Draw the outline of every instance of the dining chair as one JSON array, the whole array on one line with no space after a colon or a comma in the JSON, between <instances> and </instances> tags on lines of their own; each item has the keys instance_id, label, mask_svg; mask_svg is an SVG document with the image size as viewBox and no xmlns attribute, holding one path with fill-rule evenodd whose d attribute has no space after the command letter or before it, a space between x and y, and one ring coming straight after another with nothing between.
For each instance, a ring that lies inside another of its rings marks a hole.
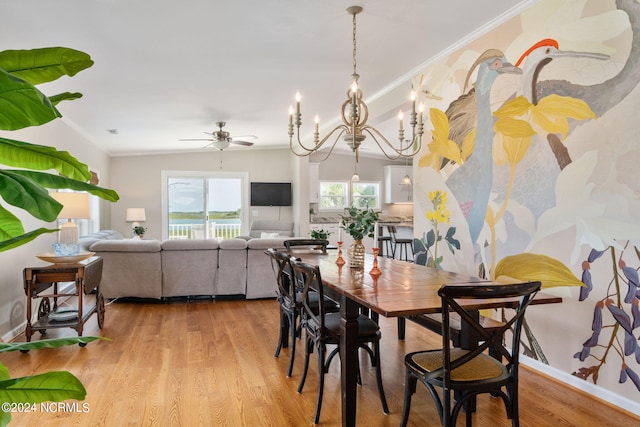
<instances>
[{"instance_id":1,"label":"dining chair","mask_svg":"<svg viewBox=\"0 0 640 427\"><path fill-rule=\"evenodd\" d=\"M288 348L291 343L287 378L292 375L295 357L296 347L296 338L301 337L301 326L299 321L302 308L302 286L298 286L293 277L290 262L292 256L288 252L278 251L272 248L268 248L265 252L271 258L273 270L275 274L277 285L276 298L279 303L280 315L280 325L278 342L274 357L279 357L282 348ZM325 297L325 309L329 312L339 312L339 304ZM310 296L310 305L314 310L318 311L318 295L314 294Z\"/></svg>"},{"instance_id":2,"label":"dining chair","mask_svg":"<svg viewBox=\"0 0 640 427\"><path fill-rule=\"evenodd\" d=\"M526 309L541 286L540 281L514 284L480 284L446 285L440 288L438 292L442 302L442 349L412 352L405 356L406 377L403 412L401 426L407 426L412 396L415 392L418 379L426 386L434 400L443 426L455 426L460 409L466 408L466 426L471 427L472 415L476 396L483 393L490 393L501 398L505 405L507 416L511 420L514 427L519 425L518 400L518 382L519 352L522 326ZM465 309L459 302L463 300L492 299L498 300L513 299L513 310L505 309L505 321L502 327L487 329L480 323L477 310ZM455 312L477 337L477 347L470 349L451 346L450 318ZM509 342L505 335L509 330L512 334ZM455 393L455 402L452 408L452 393ZM436 388L442 388L442 398L438 393Z\"/></svg>"},{"instance_id":3,"label":"dining chair","mask_svg":"<svg viewBox=\"0 0 640 427\"><path fill-rule=\"evenodd\" d=\"M318 250L325 254L327 253L327 247L329 244L329 240L307 239L292 239L283 241L286 249L287 249L287 252L291 253L297 249L300 250L305 250L318 251Z\"/></svg>"},{"instance_id":4,"label":"dining chair","mask_svg":"<svg viewBox=\"0 0 640 427\"><path fill-rule=\"evenodd\" d=\"M398 259L403 260L409 262L413 262L414 255L413 248L413 238L397 238L397 229L395 225L391 225L387 227L390 234L393 251L393 257L395 258L396 252L398 255ZM411 258L409 258L409 249L411 252ZM402 257L404 252L404 258Z\"/></svg>"},{"instance_id":5,"label":"dining chair","mask_svg":"<svg viewBox=\"0 0 640 427\"><path fill-rule=\"evenodd\" d=\"M313 424L319 423L324 387L324 377L328 370L332 359L340 350L340 331L341 315L336 312L327 312L324 302L325 298L320 270L318 266L291 259L291 264L295 279L301 281L304 285L302 296L302 324L306 335L304 368L298 389L298 393L302 392L308 371L310 354L315 350L317 351L319 381L317 401ZM379 325L370 318L364 315L359 315L358 320L359 332L358 345L368 353L372 365L375 369L378 390L384 413L389 413L383 387L380 363L380 344L381 334ZM317 312L313 306L310 297L313 293L317 293L319 302ZM336 345L335 349L327 356L327 345ZM372 343L372 349L367 345ZM358 374L359 381L362 378Z\"/></svg>"},{"instance_id":6,"label":"dining chair","mask_svg":"<svg viewBox=\"0 0 640 427\"><path fill-rule=\"evenodd\" d=\"M289 261L290 257L288 253L269 248L265 252L271 259L274 272L276 277L277 287L276 294L280 312L280 323L278 343L275 353L275 358L279 357L281 349L289 347L289 333L291 340L291 345L287 375L289 377L291 376L295 357L296 339L297 326L300 307L296 297L297 293L295 289L290 265Z\"/></svg>"}]
</instances>

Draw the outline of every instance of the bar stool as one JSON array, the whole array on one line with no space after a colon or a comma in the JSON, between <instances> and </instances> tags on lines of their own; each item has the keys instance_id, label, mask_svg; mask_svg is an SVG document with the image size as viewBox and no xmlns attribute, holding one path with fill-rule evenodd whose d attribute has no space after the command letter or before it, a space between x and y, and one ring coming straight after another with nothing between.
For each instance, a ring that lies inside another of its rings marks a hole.
<instances>
[{"instance_id":1,"label":"bar stool","mask_svg":"<svg viewBox=\"0 0 640 427\"><path fill-rule=\"evenodd\" d=\"M388 258L394 258L394 248L391 242L391 235L383 235L384 230L385 226L381 225L379 228L379 234L377 240L377 246L380 250L379 255L381 256L385 256Z\"/></svg>"},{"instance_id":2,"label":"bar stool","mask_svg":"<svg viewBox=\"0 0 640 427\"><path fill-rule=\"evenodd\" d=\"M413 250L413 239L409 238L397 238L396 235L397 231L396 226L387 226L390 234L392 247L393 247L393 255L394 259L399 247L398 259L403 260L409 262L413 262L414 253ZM409 249L411 252L411 257L409 260ZM404 253L404 259L403 256L403 251Z\"/></svg>"}]
</instances>

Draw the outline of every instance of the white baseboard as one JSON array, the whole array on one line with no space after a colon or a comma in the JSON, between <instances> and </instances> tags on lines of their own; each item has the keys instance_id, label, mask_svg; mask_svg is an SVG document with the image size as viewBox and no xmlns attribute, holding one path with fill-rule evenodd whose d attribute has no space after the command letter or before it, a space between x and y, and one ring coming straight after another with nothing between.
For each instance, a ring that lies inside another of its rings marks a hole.
<instances>
[{"instance_id":1,"label":"white baseboard","mask_svg":"<svg viewBox=\"0 0 640 427\"><path fill-rule=\"evenodd\" d=\"M526 356L520 355L520 362L524 365L557 379L562 382L566 383L584 392L592 395L617 407L619 407L634 414L640 414L640 403L631 400L625 397L619 395L590 382L583 380L575 376Z\"/></svg>"}]
</instances>

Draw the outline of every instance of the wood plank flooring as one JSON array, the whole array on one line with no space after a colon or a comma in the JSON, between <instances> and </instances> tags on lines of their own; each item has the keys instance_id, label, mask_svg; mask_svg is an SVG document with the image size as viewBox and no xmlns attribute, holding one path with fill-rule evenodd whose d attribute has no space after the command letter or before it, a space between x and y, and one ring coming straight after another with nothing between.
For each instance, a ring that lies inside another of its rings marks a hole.
<instances>
[{"instance_id":1,"label":"wood plank flooring","mask_svg":"<svg viewBox=\"0 0 640 427\"><path fill-rule=\"evenodd\" d=\"M104 329L98 329L94 315L85 328L85 335L102 335L113 340L90 343L84 349L77 346L20 353L0 353L0 361L8 366L12 378L52 370L69 370L81 379L87 390L86 407L69 408L50 413L14 413L11 426L255 426L311 426L317 391L317 361L312 357L308 379L302 394L297 393L303 358L303 346L299 340L293 376L286 378L290 350L284 349L279 358L273 357L278 335L278 306L275 300L205 301L158 303L116 302L107 306ZM622 411L524 367L521 371L521 426L639 426L640 417ZM386 394L391 414L383 414L376 388L374 372L366 358L362 358L363 387L359 388L358 426L398 426L401 416L404 385L403 357L408 351L439 346L439 337L408 321L405 342L397 340L395 320L382 318L382 369ZM320 426L341 426L339 362L335 360L327 376ZM481 427L511 426L498 399L482 396L479 400L473 426ZM434 406L426 390L420 385L413 401L410 426L431 426L439 424ZM46 336L75 335L72 329L47 330Z\"/></svg>"}]
</instances>

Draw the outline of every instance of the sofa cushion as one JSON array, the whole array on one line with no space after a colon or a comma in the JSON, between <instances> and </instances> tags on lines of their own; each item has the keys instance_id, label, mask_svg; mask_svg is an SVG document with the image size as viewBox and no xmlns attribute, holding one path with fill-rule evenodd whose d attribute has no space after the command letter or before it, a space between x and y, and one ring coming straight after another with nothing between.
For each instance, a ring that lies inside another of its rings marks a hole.
<instances>
[{"instance_id":1,"label":"sofa cushion","mask_svg":"<svg viewBox=\"0 0 640 427\"><path fill-rule=\"evenodd\" d=\"M284 248L284 241L291 238L285 237L281 237L279 238L270 238L260 239L258 238L247 241L247 247L250 249L260 249L262 250L270 248L274 248L279 249Z\"/></svg>"},{"instance_id":2,"label":"sofa cushion","mask_svg":"<svg viewBox=\"0 0 640 427\"><path fill-rule=\"evenodd\" d=\"M289 237L293 236L293 230L294 226L293 222L288 221L268 220L257 220L252 223L249 235L254 238L260 238L263 232L268 233L277 233L281 236L285 237Z\"/></svg>"},{"instance_id":3,"label":"sofa cushion","mask_svg":"<svg viewBox=\"0 0 640 427\"><path fill-rule=\"evenodd\" d=\"M100 240L90 245L90 250L93 252L161 252L161 244L158 240L148 239L150 240L127 239L121 240Z\"/></svg>"},{"instance_id":4,"label":"sofa cushion","mask_svg":"<svg viewBox=\"0 0 640 427\"><path fill-rule=\"evenodd\" d=\"M97 232L92 234L79 237L79 243L81 251L89 251L92 244L100 240L120 240L124 238L122 234L115 230L101 230Z\"/></svg>"},{"instance_id":5,"label":"sofa cushion","mask_svg":"<svg viewBox=\"0 0 640 427\"><path fill-rule=\"evenodd\" d=\"M219 247L220 249L231 250L237 250L246 249L247 247L248 242L246 240L242 239L224 239L226 240L221 240L219 243Z\"/></svg>"},{"instance_id":6,"label":"sofa cushion","mask_svg":"<svg viewBox=\"0 0 640 427\"><path fill-rule=\"evenodd\" d=\"M161 243L162 250L215 250L219 248L219 241L216 239L176 239L172 240L166 240Z\"/></svg>"}]
</instances>

